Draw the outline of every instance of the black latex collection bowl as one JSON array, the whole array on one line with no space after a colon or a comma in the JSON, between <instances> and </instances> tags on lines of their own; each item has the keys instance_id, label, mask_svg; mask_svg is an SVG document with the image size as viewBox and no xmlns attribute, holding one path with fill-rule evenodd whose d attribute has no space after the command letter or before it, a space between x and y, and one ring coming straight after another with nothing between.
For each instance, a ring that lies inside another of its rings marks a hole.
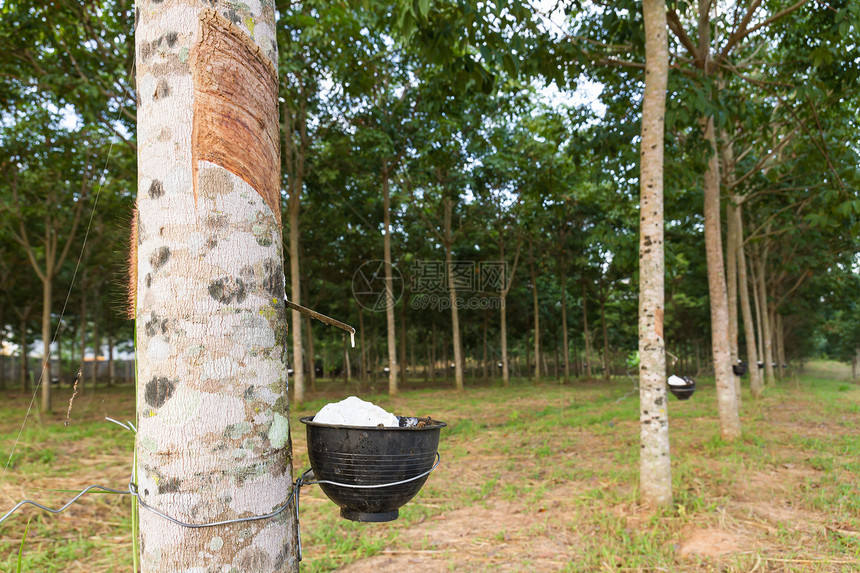
<instances>
[{"instance_id":1,"label":"black latex collection bowl","mask_svg":"<svg viewBox=\"0 0 860 573\"><path fill-rule=\"evenodd\" d=\"M696 389L696 384L695 380L686 376L682 377L686 384L683 386L668 385L670 392L679 400L687 400L692 396Z\"/></svg>"},{"instance_id":2,"label":"black latex collection bowl","mask_svg":"<svg viewBox=\"0 0 860 573\"><path fill-rule=\"evenodd\" d=\"M365 427L321 424L313 422L313 417L304 417L299 420L306 425L310 464L316 479L363 486L385 484L413 478L430 470L435 462L441 430L446 424L437 420L423 419L423 424L409 427ZM397 519L400 508L416 495L427 479L426 475L418 479L399 485L375 488L354 488L324 483L319 484L324 493L341 508L341 516L354 521L381 522Z\"/></svg>"}]
</instances>

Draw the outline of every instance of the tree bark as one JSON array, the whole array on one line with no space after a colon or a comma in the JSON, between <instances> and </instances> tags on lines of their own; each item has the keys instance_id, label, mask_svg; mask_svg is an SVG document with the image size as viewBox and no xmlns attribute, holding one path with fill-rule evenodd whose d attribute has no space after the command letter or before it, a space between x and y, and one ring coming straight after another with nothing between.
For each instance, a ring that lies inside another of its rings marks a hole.
<instances>
[{"instance_id":1,"label":"tree bark","mask_svg":"<svg viewBox=\"0 0 860 573\"><path fill-rule=\"evenodd\" d=\"M453 350L455 369L455 382L456 390L461 392L464 388L463 371L463 361L461 343L458 306L456 285L454 281L452 247L453 249L452 224L453 199L446 198L444 204L444 233L445 243L446 265L451 306Z\"/></svg>"},{"instance_id":2,"label":"tree bark","mask_svg":"<svg viewBox=\"0 0 860 573\"><path fill-rule=\"evenodd\" d=\"M756 276L758 284L757 286L759 293L759 301L761 309L761 316L763 339L763 357L766 377L765 381L765 385L774 383L775 379L775 375L773 367L774 356L773 349L772 327L770 318L771 314L770 304L768 302L768 298L766 282L766 261L768 254L767 243L762 252L758 258Z\"/></svg>"},{"instance_id":3,"label":"tree bark","mask_svg":"<svg viewBox=\"0 0 860 573\"><path fill-rule=\"evenodd\" d=\"M668 51L665 0L644 0L643 13L645 28L646 57L645 92L643 97L642 128L640 155L640 225L639 344L640 362L639 377L640 399L640 493L643 504L655 508L672 506L670 449L666 387L665 343L663 337L664 293L664 270L663 177L665 96L668 78ZM583 308L585 308L585 285L583 281Z\"/></svg>"},{"instance_id":4,"label":"tree bark","mask_svg":"<svg viewBox=\"0 0 860 573\"><path fill-rule=\"evenodd\" d=\"M540 325L539 316L540 313L538 295L537 276L535 271L533 249L532 241L529 241L529 263L532 286L533 298L534 326L534 356L535 360L534 377L535 384L539 384L541 379Z\"/></svg>"},{"instance_id":5,"label":"tree bark","mask_svg":"<svg viewBox=\"0 0 860 573\"><path fill-rule=\"evenodd\" d=\"M400 353L399 362L400 384L405 387L407 380L407 371L408 367L406 355L407 338L406 323L407 298L405 296L400 308ZM414 359L412 366L414 369Z\"/></svg>"},{"instance_id":6,"label":"tree bark","mask_svg":"<svg viewBox=\"0 0 860 573\"><path fill-rule=\"evenodd\" d=\"M278 90L274 11L265 4L236 4L233 22L201 2L175 1L141 8L136 28L138 116L138 199L139 219L136 298L137 405L136 476L140 501L184 522L202 524L267 514L287 504L293 484L285 347L288 339L284 289L277 106ZM141 571L298 571L295 510L290 507L273 518L193 529L182 527L144 509L140 513ZM299 297L297 247L292 256L293 296ZM297 218L291 220L291 248L297 245Z\"/></svg>"},{"instance_id":7,"label":"tree bark","mask_svg":"<svg viewBox=\"0 0 860 573\"><path fill-rule=\"evenodd\" d=\"M489 313L484 311L483 316L483 348L482 371L482 378L485 384L489 382L488 346L488 329Z\"/></svg>"},{"instance_id":8,"label":"tree bark","mask_svg":"<svg viewBox=\"0 0 860 573\"><path fill-rule=\"evenodd\" d=\"M365 338L365 331L362 307L359 304L359 320L360 342L361 349L360 354L360 368L361 366L360 379L362 385L366 385L368 377L367 375L369 370L368 359Z\"/></svg>"},{"instance_id":9,"label":"tree bark","mask_svg":"<svg viewBox=\"0 0 860 573\"><path fill-rule=\"evenodd\" d=\"M21 318L20 325L20 338L21 342L19 366L20 370L20 383L22 392L27 393L29 389L29 369L28 352L29 344L27 340L27 322L25 318Z\"/></svg>"},{"instance_id":10,"label":"tree bark","mask_svg":"<svg viewBox=\"0 0 860 573\"><path fill-rule=\"evenodd\" d=\"M608 327L605 314L605 296L600 298L600 311L603 339L603 357L602 361L603 365L603 376L605 381L609 381L611 373L610 370L610 354L608 338Z\"/></svg>"},{"instance_id":11,"label":"tree bark","mask_svg":"<svg viewBox=\"0 0 860 573\"><path fill-rule=\"evenodd\" d=\"M736 219L737 239L737 251L738 279L742 318L743 318L747 354L748 370L750 377L750 388L754 398L759 398L762 393L762 384L761 373L757 366L758 360L758 352L749 294L749 280L747 276L747 269L743 233L742 204L733 211Z\"/></svg>"},{"instance_id":12,"label":"tree bark","mask_svg":"<svg viewBox=\"0 0 860 573\"><path fill-rule=\"evenodd\" d=\"M389 396L397 396L398 392L397 356L394 307L395 303L392 271L390 211L390 192L388 172L388 162L384 159L382 167L383 209L384 224L383 230L385 281L386 287L385 294L388 364L389 368L388 377L388 384Z\"/></svg>"},{"instance_id":13,"label":"tree bark","mask_svg":"<svg viewBox=\"0 0 860 573\"><path fill-rule=\"evenodd\" d=\"M593 374L591 359L591 336L588 325L587 306L587 289L585 279L582 280L582 295L583 317L584 346L585 360L585 367L587 374L587 378L591 378Z\"/></svg>"},{"instance_id":14,"label":"tree bark","mask_svg":"<svg viewBox=\"0 0 860 573\"><path fill-rule=\"evenodd\" d=\"M561 302L562 324L562 341L564 364L564 382L567 383L570 381L570 368L569 345L567 319L566 292L565 260L563 254L560 263Z\"/></svg>"},{"instance_id":15,"label":"tree bark","mask_svg":"<svg viewBox=\"0 0 860 573\"><path fill-rule=\"evenodd\" d=\"M310 386L313 391L316 391L316 380L315 361L316 359L312 326L312 318L308 315L304 315L305 321L307 345L308 373Z\"/></svg>"},{"instance_id":16,"label":"tree bark","mask_svg":"<svg viewBox=\"0 0 860 573\"><path fill-rule=\"evenodd\" d=\"M737 249L738 237L736 207L730 199L726 206L726 224L727 230L726 263L727 294L728 310L729 348L732 366L738 364L739 360L738 333L738 276ZM739 406L741 402L741 377L736 375L732 372L735 385L735 391ZM726 157L727 152L723 151ZM724 160L724 165L728 164Z\"/></svg>"},{"instance_id":17,"label":"tree bark","mask_svg":"<svg viewBox=\"0 0 860 573\"><path fill-rule=\"evenodd\" d=\"M722 249L720 218L720 177L713 118L709 117L702 120L705 137L710 153L705 174L704 193L705 243L711 318L712 350L721 432L723 439L730 441L740 438L741 432L736 391L729 347L728 306Z\"/></svg>"}]
</instances>

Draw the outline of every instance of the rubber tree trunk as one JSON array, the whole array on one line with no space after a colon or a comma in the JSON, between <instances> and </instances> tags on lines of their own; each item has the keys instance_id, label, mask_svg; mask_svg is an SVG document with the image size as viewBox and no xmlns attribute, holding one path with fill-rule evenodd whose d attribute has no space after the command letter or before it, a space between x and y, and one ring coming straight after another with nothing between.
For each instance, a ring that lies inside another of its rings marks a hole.
<instances>
[{"instance_id":1,"label":"rubber tree trunk","mask_svg":"<svg viewBox=\"0 0 860 573\"><path fill-rule=\"evenodd\" d=\"M91 375L91 382L92 388L96 388L98 379L99 359L101 348L101 342L99 328L100 315L98 302L100 297L100 293L98 289L94 292L94 302L96 302L93 308L93 331L92 335L93 349L93 357Z\"/></svg>"},{"instance_id":2,"label":"rubber tree trunk","mask_svg":"<svg viewBox=\"0 0 860 573\"><path fill-rule=\"evenodd\" d=\"M743 228L742 205L738 204L733 213L736 219L737 239L737 255L739 294L741 314L743 321L751 392L755 398L760 397L763 390L761 373L757 365L759 355L756 343L756 339L749 293L749 284L743 235Z\"/></svg>"},{"instance_id":3,"label":"rubber tree trunk","mask_svg":"<svg viewBox=\"0 0 860 573\"><path fill-rule=\"evenodd\" d=\"M41 407L41 413L50 413L52 409L51 351L50 347L52 338L51 327L51 314L53 279L55 273L51 256L46 256L46 263L44 275L40 276L42 280L43 290L42 334L43 346L43 354L41 379L42 383L41 394L42 398Z\"/></svg>"},{"instance_id":4,"label":"rubber tree trunk","mask_svg":"<svg viewBox=\"0 0 860 573\"><path fill-rule=\"evenodd\" d=\"M727 233L726 250L726 271L727 287L729 347L732 366L737 364L739 359L738 333L739 329L738 318L738 276L737 253L738 231L736 227L737 219L735 215L736 208L730 200L726 206L726 220ZM741 402L741 377L736 375L732 371L738 404Z\"/></svg>"},{"instance_id":5,"label":"rubber tree trunk","mask_svg":"<svg viewBox=\"0 0 860 573\"><path fill-rule=\"evenodd\" d=\"M29 365L28 355L29 347L29 343L27 339L27 320L22 317L19 328L20 332L21 347L19 353L19 362L20 384L22 392L27 393L29 390L29 373L28 375Z\"/></svg>"},{"instance_id":6,"label":"rubber tree trunk","mask_svg":"<svg viewBox=\"0 0 860 573\"><path fill-rule=\"evenodd\" d=\"M724 440L731 441L740 438L741 432L736 391L729 347L728 310L720 221L720 178L713 118L709 117L702 120L705 139L711 151L704 178L704 203L705 241L711 320L712 351L721 433Z\"/></svg>"},{"instance_id":7,"label":"rubber tree trunk","mask_svg":"<svg viewBox=\"0 0 860 573\"><path fill-rule=\"evenodd\" d=\"M452 216L453 202L452 198L446 198L444 205L444 241L449 292L451 307L453 350L455 369L455 386L457 391L462 391L464 387L463 370L463 362L460 332L457 292L454 277L453 259L452 250L453 246L452 227Z\"/></svg>"},{"instance_id":8,"label":"rubber tree trunk","mask_svg":"<svg viewBox=\"0 0 860 573\"><path fill-rule=\"evenodd\" d=\"M301 304L299 258L300 247L299 242L299 203L297 199L294 203L290 201L289 217L290 221L289 236L290 264L290 300L296 304ZM300 404L305 401L305 391L302 346L302 314L296 310L291 310L292 343L293 391L295 401Z\"/></svg>"},{"instance_id":9,"label":"rubber tree trunk","mask_svg":"<svg viewBox=\"0 0 860 573\"><path fill-rule=\"evenodd\" d=\"M407 300L404 298L401 304L400 311L400 334L399 357L399 362L398 366L401 386L405 387L407 382L407 370L409 366L407 363L406 350L407 342L406 319ZM414 370L414 359L411 366Z\"/></svg>"},{"instance_id":10,"label":"rubber tree trunk","mask_svg":"<svg viewBox=\"0 0 860 573\"><path fill-rule=\"evenodd\" d=\"M316 391L316 375L315 366L316 358L312 326L312 318L308 315L304 315L306 331L308 372L309 381L312 391Z\"/></svg>"},{"instance_id":11,"label":"rubber tree trunk","mask_svg":"<svg viewBox=\"0 0 860 573\"><path fill-rule=\"evenodd\" d=\"M605 312L605 296L600 299L600 311L603 341L603 358L602 362L603 366L603 377L605 381L609 381L611 376L610 365L611 363L610 358L610 351L608 337L608 327Z\"/></svg>"},{"instance_id":12,"label":"rubber tree trunk","mask_svg":"<svg viewBox=\"0 0 860 573\"><path fill-rule=\"evenodd\" d=\"M488 344L488 329L489 315L488 311L483 313L482 338L483 347L482 366L482 379L485 383L489 383Z\"/></svg>"},{"instance_id":13,"label":"rubber tree trunk","mask_svg":"<svg viewBox=\"0 0 860 573\"><path fill-rule=\"evenodd\" d=\"M773 384L775 380L775 375L773 367L774 358L773 347L773 341L771 319L771 310L768 301L766 274L766 261L768 254L767 244L759 257L757 263L757 271L756 275L761 311L761 316L763 339L763 356L766 378L766 384Z\"/></svg>"},{"instance_id":14,"label":"rubber tree trunk","mask_svg":"<svg viewBox=\"0 0 860 573\"><path fill-rule=\"evenodd\" d=\"M278 89L274 11L268 3L236 4L229 20L202 2L178 1L148 4L140 10L136 30L139 231L137 255L136 326L138 364L136 470L140 500L180 521L199 524L263 515L286 505L293 484L285 349L287 335L280 208L280 166L277 105ZM290 507L273 518L197 529L182 528L143 508L140 513L141 571L297 571L295 513Z\"/></svg>"},{"instance_id":15,"label":"rubber tree trunk","mask_svg":"<svg viewBox=\"0 0 860 573\"><path fill-rule=\"evenodd\" d=\"M741 231L738 227L737 211L741 208L735 196L731 196L726 205L726 220L727 236L726 259L727 295L729 310L729 332L730 352L732 365L737 364L739 359L739 341L738 296L739 286L738 276L739 272L738 255ZM725 184L726 189L733 189L735 165L732 144L726 131L721 129L721 142L720 149L723 163ZM734 376L738 404L741 404L741 376ZM721 79L718 85L721 90L725 88L725 82Z\"/></svg>"},{"instance_id":16,"label":"rubber tree trunk","mask_svg":"<svg viewBox=\"0 0 860 573\"><path fill-rule=\"evenodd\" d=\"M666 387L665 343L663 338L664 288L663 162L664 154L664 127L665 95L668 77L668 53L665 0L645 0L643 6L646 40L646 82L643 100L640 172L640 228L639 247L640 263L639 318L638 322L640 363L639 372L640 406L640 492L642 503L653 508L666 507L672 505L671 467Z\"/></svg>"},{"instance_id":17,"label":"rubber tree trunk","mask_svg":"<svg viewBox=\"0 0 860 573\"><path fill-rule=\"evenodd\" d=\"M593 373L591 358L591 336L588 324L587 301L587 287L584 279L582 285L582 296L583 318L584 347L585 359L585 367L588 379L592 377Z\"/></svg>"},{"instance_id":18,"label":"rubber tree trunk","mask_svg":"<svg viewBox=\"0 0 860 573\"><path fill-rule=\"evenodd\" d=\"M360 364L361 370L359 376L362 386L366 385L368 378L369 365L368 362L368 353L365 338L365 328L364 324L363 311L361 306L359 306L359 322L360 344Z\"/></svg>"},{"instance_id":19,"label":"rubber tree trunk","mask_svg":"<svg viewBox=\"0 0 860 573\"><path fill-rule=\"evenodd\" d=\"M562 328L562 348L564 363L564 383L570 382L570 368L569 345L567 319L566 292L565 262L562 254L562 259L560 265L561 306Z\"/></svg>"},{"instance_id":20,"label":"rubber tree trunk","mask_svg":"<svg viewBox=\"0 0 860 573\"><path fill-rule=\"evenodd\" d=\"M534 355L535 359L534 378L534 383L539 384L541 380L541 368L540 327L539 315L540 315L537 280L535 268L532 242L530 240L529 245L529 266L532 285L533 299L534 325Z\"/></svg>"},{"instance_id":21,"label":"rubber tree trunk","mask_svg":"<svg viewBox=\"0 0 860 573\"><path fill-rule=\"evenodd\" d=\"M394 296L394 285L392 271L390 209L390 192L387 159L382 164L383 212L384 221L383 234L385 281L385 301L387 344L388 364L389 368L388 377L388 384L389 396L398 396L398 374L395 321L394 307L396 303Z\"/></svg>"}]
</instances>

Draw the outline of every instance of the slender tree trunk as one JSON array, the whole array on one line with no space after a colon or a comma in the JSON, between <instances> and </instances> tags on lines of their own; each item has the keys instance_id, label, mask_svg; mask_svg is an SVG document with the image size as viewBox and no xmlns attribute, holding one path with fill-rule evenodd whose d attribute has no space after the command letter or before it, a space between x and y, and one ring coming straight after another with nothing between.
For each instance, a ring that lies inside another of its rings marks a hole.
<instances>
[{"instance_id":1,"label":"slender tree trunk","mask_svg":"<svg viewBox=\"0 0 860 573\"><path fill-rule=\"evenodd\" d=\"M360 350L360 364L361 368L360 375L360 379L363 386L366 385L368 377L367 376L369 369L367 351L367 347L365 341L365 333L363 311L359 305L359 320L360 342L361 349Z\"/></svg>"},{"instance_id":2,"label":"slender tree trunk","mask_svg":"<svg viewBox=\"0 0 860 573\"><path fill-rule=\"evenodd\" d=\"M540 324L539 317L540 313L538 295L538 288L536 280L537 278L534 265L534 258L531 240L529 243L529 254L530 260L529 265L532 285L533 299L534 325L534 353L535 359L534 380L535 384L539 384L541 379L541 370L540 359L541 355L540 348Z\"/></svg>"},{"instance_id":3,"label":"slender tree trunk","mask_svg":"<svg viewBox=\"0 0 860 573\"><path fill-rule=\"evenodd\" d=\"M485 311L483 318L483 355L482 366L483 374L482 378L485 383L489 383L488 345L488 329L489 313Z\"/></svg>"},{"instance_id":4,"label":"slender tree trunk","mask_svg":"<svg viewBox=\"0 0 860 573\"><path fill-rule=\"evenodd\" d=\"M785 356L784 339L784 323L783 316L776 312L776 351L777 349L776 355L777 367L779 374L779 378L784 378L785 371L783 367L787 364Z\"/></svg>"},{"instance_id":5,"label":"slender tree trunk","mask_svg":"<svg viewBox=\"0 0 860 573\"><path fill-rule=\"evenodd\" d=\"M290 200L289 218L290 222L289 235L290 265L290 300L296 304L301 304L300 289L300 282L299 255L300 251L299 236L299 202L297 197ZM293 373L293 392L295 403L300 404L305 401L305 391L303 367L302 338L301 328L302 314L296 310L291 310ZM293 190L298 194L301 190Z\"/></svg>"},{"instance_id":6,"label":"slender tree trunk","mask_svg":"<svg viewBox=\"0 0 860 573\"><path fill-rule=\"evenodd\" d=\"M43 350L42 371L41 375L42 383L42 394L41 411L44 415L52 411L52 398L51 351L50 347L52 338L51 327L51 312L53 279L54 271L51 258L47 256L45 274L42 281L43 285L42 340L43 338Z\"/></svg>"},{"instance_id":7,"label":"slender tree trunk","mask_svg":"<svg viewBox=\"0 0 860 573\"><path fill-rule=\"evenodd\" d=\"M510 385L510 369L508 351L507 331L506 312L506 294L504 291L500 296L500 332L501 354L503 385L506 387Z\"/></svg>"},{"instance_id":8,"label":"slender tree trunk","mask_svg":"<svg viewBox=\"0 0 860 573\"><path fill-rule=\"evenodd\" d=\"M756 315L756 326L757 346L759 350L759 360L763 368L764 364L764 348L763 325L764 320L761 303L759 297L759 293L757 273L757 252L755 252L749 266L750 276L750 280L754 298L754 307ZM760 369L762 388L765 386L765 375L761 368ZM758 362L756 366L758 369Z\"/></svg>"},{"instance_id":9,"label":"slender tree trunk","mask_svg":"<svg viewBox=\"0 0 860 573\"><path fill-rule=\"evenodd\" d=\"M671 506L673 498L671 487L671 465L666 388L665 343L663 338L664 284L663 172L665 95L668 76L668 53L665 0L643 0L643 14L645 27L646 59L645 92L643 97L642 130L640 156L640 232L639 343L640 363L639 376L640 398L640 493L643 504L655 508ZM583 306L585 306L585 291L583 287Z\"/></svg>"},{"instance_id":10,"label":"slender tree trunk","mask_svg":"<svg viewBox=\"0 0 860 573\"><path fill-rule=\"evenodd\" d=\"M431 384L435 387L436 381L437 353L436 341L438 340L437 335L436 321L434 316L432 323L432 337L431 344L432 358L430 366L430 370ZM445 366L447 369L447 364Z\"/></svg>"},{"instance_id":11,"label":"slender tree trunk","mask_svg":"<svg viewBox=\"0 0 860 573\"><path fill-rule=\"evenodd\" d=\"M761 397L762 385L761 373L757 366L758 358L758 351L756 345L756 339L749 294L749 281L747 275L747 269L743 233L742 205L738 205L734 212L736 220L737 238L737 256L739 292L746 344L747 358L751 392L755 398Z\"/></svg>"},{"instance_id":12,"label":"slender tree trunk","mask_svg":"<svg viewBox=\"0 0 860 573\"><path fill-rule=\"evenodd\" d=\"M764 252L758 259L757 278L762 321L763 343L763 355L766 377L766 384L772 384L775 380L775 375L773 367L773 348L772 329L770 317L770 305L768 302L766 283L766 269L767 247L765 247Z\"/></svg>"},{"instance_id":13,"label":"slender tree trunk","mask_svg":"<svg viewBox=\"0 0 860 573\"><path fill-rule=\"evenodd\" d=\"M736 208L730 200L726 206L726 224L727 230L726 263L727 294L728 310L729 347L732 367L739 362L738 331L738 278L737 249L738 237ZM732 371L738 404L741 404L741 377L736 375ZM724 158L729 154L724 150ZM724 161L724 165L728 162Z\"/></svg>"},{"instance_id":14,"label":"slender tree trunk","mask_svg":"<svg viewBox=\"0 0 860 573\"><path fill-rule=\"evenodd\" d=\"M587 302L587 288L584 279L582 285L583 326L585 349L585 368L587 373L587 377L591 378L593 374L591 359L591 336L588 325Z\"/></svg>"},{"instance_id":15,"label":"slender tree trunk","mask_svg":"<svg viewBox=\"0 0 860 573\"><path fill-rule=\"evenodd\" d=\"M87 298L85 293L82 293L81 306L80 310L81 314L79 347L79 366L76 378L78 383L78 390L83 391L85 384L85 368L86 364L85 360L86 346L87 306Z\"/></svg>"},{"instance_id":16,"label":"slender tree trunk","mask_svg":"<svg viewBox=\"0 0 860 573\"><path fill-rule=\"evenodd\" d=\"M316 359L312 326L312 318L308 315L304 315L305 320L307 345L307 353L308 371L310 386L313 391L316 391L316 376L315 365Z\"/></svg>"},{"instance_id":17,"label":"slender tree trunk","mask_svg":"<svg viewBox=\"0 0 860 573\"><path fill-rule=\"evenodd\" d=\"M388 389L391 397L398 395L397 376L397 357L394 307L395 303L392 269L390 211L390 193L388 171L388 163L385 159L382 166L383 210L384 224L383 229L385 280L386 287L385 294L385 304L386 316L388 361L389 369L388 378L389 382Z\"/></svg>"},{"instance_id":18,"label":"slender tree trunk","mask_svg":"<svg viewBox=\"0 0 860 573\"><path fill-rule=\"evenodd\" d=\"M712 350L722 439L730 441L740 438L741 432L734 376L731 367L731 357L729 348L728 307L723 259L720 220L720 178L713 119L709 117L702 121L706 140L711 150L705 175L704 194L705 243L711 316Z\"/></svg>"},{"instance_id":19,"label":"slender tree trunk","mask_svg":"<svg viewBox=\"0 0 860 573\"><path fill-rule=\"evenodd\" d=\"M453 201L449 198L445 198L444 222L445 244L446 262L451 309L453 342L453 349L455 369L455 383L457 391L462 391L464 387L463 372L463 362L460 333L459 316L459 311L457 303L457 292L454 280L452 249L453 245L452 230L452 215Z\"/></svg>"},{"instance_id":20,"label":"slender tree trunk","mask_svg":"<svg viewBox=\"0 0 860 573\"><path fill-rule=\"evenodd\" d=\"M141 502L185 523L204 524L267 514L287 504L293 484L285 347L288 337L285 305L280 194L281 182L277 112L278 90L274 11L266 3L236 4L232 22L202 2L175 1L142 6L136 28L139 246L137 250L136 321L138 384L137 398L136 477ZM140 511L140 562L142 571L298 571L295 510L292 506L273 518L193 529L178 526L148 510ZM298 304L298 218L291 219L292 294ZM301 347L299 313L294 313L294 345Z\"/></svg>"},{"instance_id":21,"label":"slender tree trunk","mask_svg":"<svg viewBox=\"0 0 860 573\"><path fill-rule=\"evenodd\" d=\"M407 380L407 371L408 367L406 357L407 334L406 327L406 316L407 300L404 298L401 305L400 312L400 358L399 362L400 378L401 384L405 387Z\"/></svg>"},{"instance_id":22,"label":"slender tree trunk","mask_svg":"<svg viewBox=\"0 0 860 573\"><path fill-rule=\"evenodd\" d=\"M28 356L29 344L27 338L27 322L25 318L22 318L20 322L20 338L21 342L19 366L20 370L20 383L22 392L27 393L29 389L29 363Z\"/></svg>"},{"instance_id":23,"label":"slender tree trunk","mask_svg":"<svg viewBox=\"0 0 860 573\"><path fill-rule=\"evenodd\" d=\"M562 341L564 364L564 383L570 382L570 365L568 332L567 317L566 294L566 279L565 272L566 268L563 256L560 265L561 298L562 330Z\"/></svg>"},{"instance_id":24,"label":"slender tree trunk","mask_svg":"<svg viewBox=\"0 0 860 573\"><path fill-rule=\"evenodd\" d=\"M99 361L99 357L101 348L101 342L99 328L100 315L99 310L99 306L97 303L93 309L93 331L92 335L93 345L93 358L91 376L92 389L97 387ZM94 297L95 301L98 301L100 297L99 289L97 289Z\"/></svg>"},{"instance_id":25,"label":"slender tree trunk","mask_svg":"<svg viewBox=\"0 0 860 573\"><path fill-rule=\"evenodd\" d=\"M113 332L108 332L108 351L109 349L108 358L108 386L113 386L115 383L115 370L114 351L114 347L115 341Z\"/></svg>"},{"instance_id":26,"label":"slender tree trunk","mask_svg":"<svg viewBox=\"0 0 860 573\"><path fill-rule=\"evenodd\" d=\"M600 298L600 310L603 340L603 376L605 381L610 381L610 355L608 337L608 327L605 315L605 297Z\"/></svg>"}]
</instances>

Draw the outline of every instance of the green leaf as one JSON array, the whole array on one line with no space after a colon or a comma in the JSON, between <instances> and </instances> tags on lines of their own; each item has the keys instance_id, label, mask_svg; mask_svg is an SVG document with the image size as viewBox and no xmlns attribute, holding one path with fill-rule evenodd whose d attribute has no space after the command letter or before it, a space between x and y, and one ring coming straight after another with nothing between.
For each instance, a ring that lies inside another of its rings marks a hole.
<instances>
[{"instance_id":1,"label":"green leaf","mask_svg":"<svg viewBox=\"0 0 860 573\"><path fill-rule=\"evenodd\" d=\"M419 13L422 18L426 17L429 13L430 7L430 0L418 0L418 7Z\"/></svg>"}]
</instances>

